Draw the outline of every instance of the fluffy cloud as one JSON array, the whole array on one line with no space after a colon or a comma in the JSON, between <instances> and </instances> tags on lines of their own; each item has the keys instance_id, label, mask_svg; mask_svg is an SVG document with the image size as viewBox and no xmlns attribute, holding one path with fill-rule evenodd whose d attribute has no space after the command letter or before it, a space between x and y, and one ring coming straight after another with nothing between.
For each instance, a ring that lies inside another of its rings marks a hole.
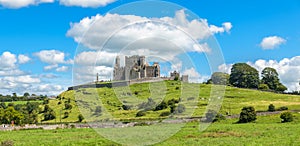
<instances>
[{"instance_id":1,"label":"fluffy cloud","mask_svg":"<svg viewBox=\"0 0 300 146\"><path fill-rule=\"evenodd\" d=\"M39 85L33 88L32 91L36 93L42 94L45 93L43 94L48 93L52 93L52 95L57 95L57 93L60 93L63 89L63 87L59 85L43 84L44 85Z\"/></svg>"},{"instance_id":2,"label":"fluffy cloud","mask_svg":"<svg viewBox=\"0 0 300 146\"><path fill-rule=\"evenodd\" d=\"M46 71L51 70L58 67L58 64L54 64L52 65L44 66L44 70Z\"/></svg>"},{"instance_id":3,"label":"fluffy cloud","mask_svg":"<svg viewBox=\"0 0 300 146\"><path fill-rule=\"evenodd\" d=\"M65 58L65 53L62 52L57 50L43 50L34 54L41 60L41 61L49 64L53 64L66 63Z\"/></svg>"},{"instance_id":4,"label":"fluffy cloud","mask_svg":"<svg viewBox=\"0 0 300 146\"><path fill-rule=\"evenodd\" d=\"M26 7L30 5L37 5L43 3L52 3L55 1L53 0L0 0L0 5L2 5L4 7L11 8L15 9L23 7Z\"/></svg>"},{"instance_id":5,"label":"fluffy cloud","mask_svg":"<svg viewBox=\"0 0 300 146\"><path fill-rule=\"evenodd\" d=\"M87 17L76 23L72 23L70 28L67 33L67 36L71 37L82 46L87 47L86 50L78 54L75 58L75 65L84 66L102 66L107 68L106 73L109 69L112 73L112 66L116 54L121 55L141 55L150 56L147 61L157 61L157 59L172 62L172 69L180 67L181 61L175 61L178 55L185 54L188 52L196 52L201 53L206 52L210 52L212 49L208 43L202 43L214 34L219 33L230 32L232 25L230 22L224 22L221 27L213 25L209 25L206 19L200 19L188 20L187 15L183 9L176 12L174 17L149 18L133 15L124 15L114 14L98 15L91 17ZM195 40L201 42L201 43L194 42ZM84 69L78 69L79 72ZM96 52L99 51L100 55ZM79 74L78 76L82 78Z\"/></svg>"},{"instance_id":6,"label":"fluffy cloud","mask_svg":"<svg viewBox=\"0 0 300 146\"><path fill-rule=\"evenodd\" d=\"M56 71L59 72L65 72L69 70L69 67L65 66L63 66L56 68Z\"/></svg>"},{"instance_id":7,"label":"fluffy cloud","mask_svg":"<svg viewBox=\"0 0 300 146\"><path fill-rule=\"evenodd\" d=\"M296 91L300 90L299 82L300 80L300 56L296 56L292 58L285 58L279 61L273 60L263 60L261 59L254 62L247 62L247 63L255 68L261 73L262 70L266 67L271 67L277 70L280 79L282 83L286 86L287 86L289 91ZM224 72L230 73L230 70L232 66L232 64L224 64L220 66L219 65L219 70Z\"/></svg>"},{"instance_id":8,"label":"fluffy cloud","mask_svg":"<svg viewBox=\"0 0 300 146\"><path fill-rule=\"evenodd\" d=\"M74 6L87 7L91 7L95 8L96 7L105 6L116 1L117 0L59 0L60 2L60 4L67 6Z\"/></svg>"},{"instance_id":9,"label":"fluffy cloud","mask_svg":"<svg viewBox=\"0 0 300 146\"><path fill-rule=\"evenodd\" d=\"M196 68L192 68L185 70L183 73L183 75L188 75L189 77L189 82L201 83L208 80L210 77L208 76L202 76L194 69Z\"/></svg>"},{"instance_id":10,"label":"fluffy cloud","mask_svg":"<svg viewBox=\"0 0 300 146\"><path fill-rule=\"evenodd\" d=\"M17 60L16 55L9 52L3 52L1 56L0 57L0 70L8 70L12 69L16 67Z\"/></svg>"},{"instance_id":11,"label":"fluffy cloud","mask_svg":"<svg viewBox=\"0 0 300 146\"><path fill-rule=\"evenodd\" d=\"M160 38L167 40L170 42L174 43L180 47L189 48L194 49L190 45L194 45L194 42L188 37L186 33L190 34L195 40L200 40L209 37L213 34L218 33L222 33L225 31L229 32L232 27L230 22L223 23L223 27L218 27L214 25L208 25L207 19L193 20L189 21L186 17L187 16L184 10L179 10L181 11L177 11L175 17L149 18L138 16L133 15L129 15L107 14L103 16L98 14L92 17L87 17L83 19L78 23L72 23L71 28L67 33L68 36L73 37L76 42L80 43L89 48L94 49L101 49L103 45L109 37L111 43L104 47L111 49L116 49L122 48L131 42L145 38ZM148 39L149 45L145 44L143 46L150 46L157 40L153 39L153 42ZM160 49L164 48L171 49L166 45L162 45L166 43L162 43ZM115 30L120 30L112 37L110 36L117 31ZM118 51L116 50L109 50L112 51ZM82 34L85 34L84 38ZM194 51L196 50L189 50Z\"/></svg>"},{"instance_id":12,"label":"fluffy cloud","mask_svg":"<svg viewBox=\"0 0 300 146\"><path fill-rule=\"evenodd\" d=\"M262 48L263 49L273 49L281 45L282 43L283 45L286 41L286 40L280 37L276 36L271 36L263 38L262 43L261 41L260 45Z\"/></svg>"},{"instance_id":13,"label":"fluffy cloud","mask_svg":"<svg viewBox=\"0 0 300 146\"><path fill-rule=\"evenodd\" d=\"M19 55L18 57L18 61L21 65L22 64L29 62L31 60L28 56L24 55Z\"/></svg>"}]
</instances>

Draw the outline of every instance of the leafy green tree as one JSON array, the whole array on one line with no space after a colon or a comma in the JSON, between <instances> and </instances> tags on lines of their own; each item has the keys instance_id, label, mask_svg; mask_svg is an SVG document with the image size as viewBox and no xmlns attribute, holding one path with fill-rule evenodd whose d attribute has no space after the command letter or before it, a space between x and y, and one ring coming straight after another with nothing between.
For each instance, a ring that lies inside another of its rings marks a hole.
<instances>
[{"instance_id":1,"label":"leafy green tree","mask_svg":"<svg viewBox=\"0 0 300 146\"><path fill-rule=\"evenodd\" d=\"M259 74L257 70L249 65L245 63L237 63L232 66L230 77L229 80L230 84L231 84L236 87L245 88L258 88L259 82Z\"/></svg>"},{"instance_id":2,"label":"leafy green tree","mask_svg":"<svg viewBox=\"0 0 300 146\"><path fill-rule=\"evenodd\" d=\"M216 72L212 74L211 79L211 80L213 84L224 85L228 85L229 83L229 79L230 75L226 73L220 72Z\"/></svg>"},{"instance_id":3,"label":"leafy green tree","mask_svg":"<svg viewBox=\"0 0 300 146\"><path fill-rule=\"evenodd\" d=\"M262 78L261 83L266 84L268 85L269 89L273 90L277 90L277 89L281 83L280 82L277 71L273 68L269 67L265 67L267 68L264 68L261 74Z\"/></svg>"},{"instance_id":4,"label":"leafy green tree","mask_svg":"<svg viewBox=\"0 0 300 146\"><path fill-rule=\"evenodd\" d=\"M55 119L56 117L56 115L54 111L53 111L50 107L46 113L44 113L44 121L51 120Z\"/></svg>"},{"instance_id":5,"label":"leafy green tree","mask_svg":"<svg viewBox=\"0 0 300 146\"><path fill-rule=\"evenodd\" d=\"M256 112L254 107L250 106L246 107L243 107L242 111L241 111L238 123L245 123L252 122L256 120Z\"/></svg>"},{"instance_id":6,"label":"leafy green tree","mask_svg":"<svg viewBox=\"0 0 300 146\"><path fill-rule=\"evenodd\" d=\"M25 92L23 96L26 97L30 96L31 95L27 92Z\"/></svg>"},{"instance_id":7,"label":"leafy green tree","mask_svg":"<svg viewBox=\"0 0 300 146\"><path fill-rule=\"evenodd\" d=\"M22 124L24 117L24 115L20 112L14 109L14 107L9 107L5 109L0 109L0 120L2 124L10 124L13 120L15 124Z\"/></svg>"}]
</instances>

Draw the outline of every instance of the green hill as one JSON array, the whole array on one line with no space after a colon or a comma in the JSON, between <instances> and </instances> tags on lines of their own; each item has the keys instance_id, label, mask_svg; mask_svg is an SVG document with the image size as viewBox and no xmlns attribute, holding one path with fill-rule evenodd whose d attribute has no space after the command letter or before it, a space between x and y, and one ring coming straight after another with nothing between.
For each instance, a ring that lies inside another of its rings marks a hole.
<instances>
[{"instance_id":1,"label":"green hill","mask_svg":"<svg viewBox=\"0 0 300 146\"><path fill-rule=\"evenodd\" d=\"M42 123L67 122L78 122L78 116L81 112L85 117L86 121L121 119L121 120L152 119L164 118L160 114L170 111L170 106L162 110L146 110L143 116L136 117L136 113L148 107L152 109L164 100L167 103L173 100L177 108L180 103L186 108L185 112L172 115L175 117L183 117L191 115L195 117L203 116L208 104L211 100L211 93L212 89L221 88L221 86L204 84L182 83L178 81L163 81L165 82L147 83L143 83L130 85L130 88L126 87L106 88L83 88L75 90L66 91L60 94L58 99L50 100L49 105L56 113L56 120L46 121ZM266 111L269 104L273 104L277 108L284 106L286 106L291 110L296 110L300 109L300 96L283 94L278 94L271 92L265 92L257 90L244 89L226 86L226 88L221 108L219 112L225 115L228 114L239 114L241 110L244 106L254 106L257 111ZM70 102L72 109L65 109L65 103ZM101 108L101 114L94 111L100 106ZM68 112L68 117L64 118L64 112ZM39 118L42 119L42 113ZM151 101L147 99L151 97ZM142 105L145 108L141 108Z\"/></svg>"}]
</instances>

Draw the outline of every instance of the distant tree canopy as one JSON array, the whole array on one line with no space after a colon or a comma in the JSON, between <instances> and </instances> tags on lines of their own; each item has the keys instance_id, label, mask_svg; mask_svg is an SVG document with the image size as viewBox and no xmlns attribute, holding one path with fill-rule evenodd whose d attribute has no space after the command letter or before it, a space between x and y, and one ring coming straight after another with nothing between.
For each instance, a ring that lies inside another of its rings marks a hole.
<instances>
[{"instance_id":1,"label":"distant tree canopy","mask_svg":"<svg viewBox=\"0 0 300 146\"><path fill-rule=\"evenodd\" d=\"M229 79L230 75L226 73L220 72L217 72L213 73L211 77L211 81L213 84L224 85L228 85L229 83Z\"/></svg>"},{"instance_id":2,"label":"distant tree canopy","mask_svg":"<svg viewBox=\"0 0 300 146\"><path fill-rule=\"evenodd\" d=\"M264 84L268 85L269 89L275 91L276 91L282 92L288 89L281 83L280 82L277 71L273 68L269 67L265 67L267 68L264 68L261 74L262 77L261 82L263 84Z\"/></svg>"},{"instance_id":3,"label":"distant tree canopy","mask_svg":"<svg viewBox=\"0 0 300 146\"><path fill-rule=\"evenodd\" d=\"M259 74L257 70L249 65L245 63L237 63L232 66L229 81L230 84L236 87L245 88L258 88L259 82Z\"/></svg>"}]
</instances>

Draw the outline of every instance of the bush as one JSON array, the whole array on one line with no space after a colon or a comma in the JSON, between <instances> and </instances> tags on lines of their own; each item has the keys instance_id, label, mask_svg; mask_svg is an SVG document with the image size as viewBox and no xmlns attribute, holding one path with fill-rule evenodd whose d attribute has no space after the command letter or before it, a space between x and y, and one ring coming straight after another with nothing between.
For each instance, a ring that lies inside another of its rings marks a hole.
<instances>
[{"instance_id":1,"label":"bush","mask_svg":"<svg viewBox=\"0 0 300 146\"><path fill-rule=\"evenodd\" d=\"M51 120L55 119L56 118L55 113L52 109L50 109L45 113L44 114L44 121Z\"/></svg>"},{"instance_id":2,"label":"bush","mask_svg":"<svg viewBox=\"0 0 300 146\"><path fill-rule=\"evenodd\" d=\"M68 110L72 109L72 105L70 103L66 102L65 105L65 109Z\"/></svg>"},{"instance_id":3,"label":"bush","mask_svg":"<svg viewBox=\"0 0 300 146\"><path fill-rule=\"evenodd\" d=\"M129 105L122 105L123 110L130 110L131 108L131 106Z\"/></svg>"},{"instance_id":4,"label":"bush","mask_svg":"<svg viewBox=\"0 0 300 146\"><path fill-rule=\"evenodd\" d=\"M82 114L79 114L78 117L78 121L81 122L85 119L84 118Z\"/></svg>"},{"instance_id":5,"label":"bush","mask_svg":"<svg viewBox=\"0 0 300 146\"><path fill-rule=\"evenodd\" d=\"M242 112L241 111L238 123L246 123L255 121L257 119L256 116L256 112L254 108L255 107L249 106L247 107L243 107Z\"/></svg>"},{"instance_id":6,"label":"bush","mask_svg":"<svg viewBox=\"0 0 300 146\"><path fill-rule=\"evenodd\" d=\"M206 122L214 122L222 120L225 120L226 119L225 116L222 115L222 114L215 112L217 111L211 110L207 110L209 111L205 114L206 120Z\"/></svg>"},{"instance_id":7,"label":"bush","mask_svg":"<svg viewBox=\"0 0 300 146\"><path fill-rule=\"evenodd\" d=\"M293 120L293 116L291 112L283 112L282 114L281 112L280 118L282 119L282 123L288 122L292 122Z\"/></svg>"},{"instance_id":8,"label":"bush","mask_svg":"<svg viewBox=\"0 0 300 146\"><path fill-rule=\"evenodd\" d=\"M162 112L160 115L160 117L168 116L172 113L169 111L165 111L167 112Z\"/></svg>"},{"instance_id":9,"label":"bush","mask_svg":"<svg viewBox=\"0 0 300 146\"><path fill-rule=\"evenodd\" d=\"M181 87L176 87L175 90L179 90L180 88Z\"/></svg>"},{"instance_id":10,"label":"bush","mask_svg":"<svg viewBox=\"0 0 300 146\"><path fill-rule=\"evenodd\" d=\"M183 113L186 109L184 105L183 104L179 104L177 108L175 109L175 113Z\"/></svg>"},{"instance_id":11,"label":"bush","mask_svg":"<svg viewBox=\"0 0 300 146\"><path fill-rule=\"evenodd\" d=\"M64 114L64 118L68 118L69 114L70 113L66 112Z\"/></svg>"},{"instance_id":12,"label":"bush","mask_svg":"<svg viewBox=\"0 0 300 146\"><path fill-rule=\"evenodd\" d=\"M94 114L95 115L100 116L102 113L102 107L100 106L96 106L96 108Z\"/></svg>"},{"instance_id":13,"label":"bush","mask_svg":"<svg viewBox=\"0 0 300 146\"><path fill-rule=\"evenodd\" d=\"M280 107L279 107L278 111L281 111L288 110L288 107L284 106Z\"/></svg>"},{"instance_id":14,"label":"bush","mask_svg":"<svg viewBox=\"0 0 300 146\"><path fill-rule=\"evenodd\" d=\"M272 104L271 103L268 107L268 111L270 112L274 112L275 110L275 106Z\"/></svg>"},{"instance_id":15,"label":"bush","mask_svg":"<svg viewBox=\"0 0 300 146\"><path fill-rule=\"evenodd\" d=\"M141 117L146 115L146 112L144 111L139 111L138 113L137 111L136 117Z\"/></svg>"},{"instance_id":16,"label":"bush","mask_svg":"<svg viewBox=\"0 0 300 146\"><path fill-rule=\"evenodd\" d=\"M164 101L163 100L160 104L155 107L154 111L162 110L168 108L168 104Z\"/></svg>"},{"instance_id":17,"label":"bush","mask_svg":"<svg viewBox=\"0 0 300 146\"><path fill-rule=\"evenodd\" d=\"M269 86L266 84L260 84L258 88L261 90L266 90L264 91L269 90Z\"/></svg>"}]
</instances>

